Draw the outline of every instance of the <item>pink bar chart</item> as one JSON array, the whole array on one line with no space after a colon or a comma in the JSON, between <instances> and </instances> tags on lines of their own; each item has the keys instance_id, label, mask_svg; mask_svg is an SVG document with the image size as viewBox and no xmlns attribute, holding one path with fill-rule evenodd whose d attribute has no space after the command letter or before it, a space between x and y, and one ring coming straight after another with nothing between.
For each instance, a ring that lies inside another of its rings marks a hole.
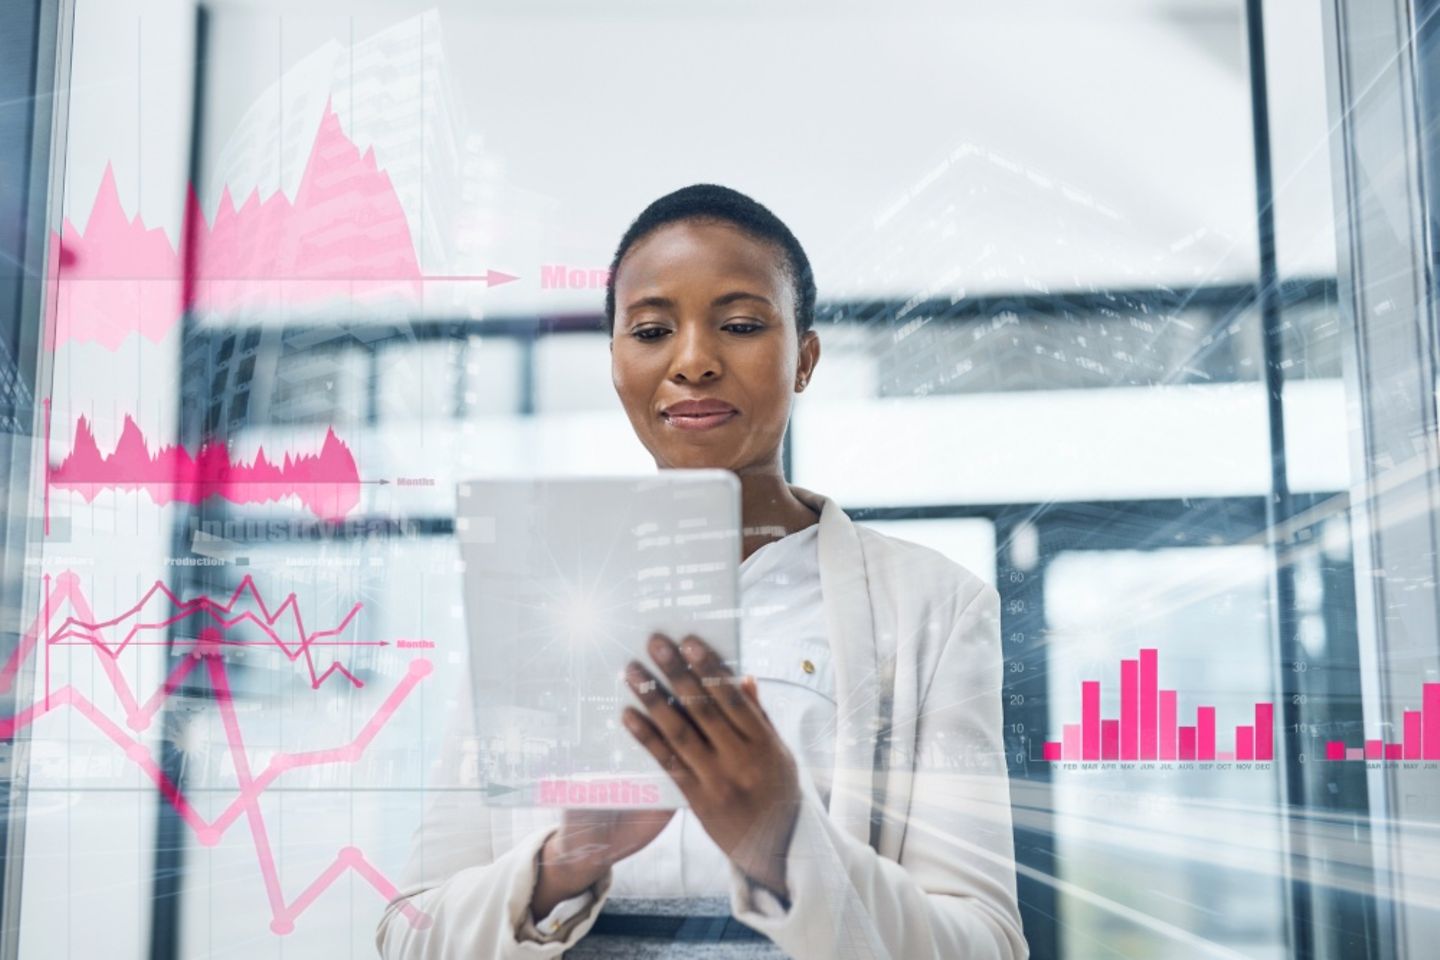
<instances>
[{"instance_id":1,"label":"pink bar chart","mask_svg":"<svg viewBox=\"0 0 1440 960\"><path fill-rule=\"evenodd\" d=\"M1081 681L1081 722L1062 725L1061 739L1044 743L1042 758L1048 762L1271 762L1274 755L1274 708L1272 702L1256 702L1251 722L1234 727L1233 750L1217 750L1216 708L1212 705L1197 705L1194 725L1179 725L1179 691L1159 688L1159 649L1141 648L1137 659L1121 659L1119 717L1101 717L1102 688L1100 680ZM1440 757L1440 684L1426 685L1427 710L1434 686L1437 757ZM1415 715L1416 730L1421 728L1420 714Z\"/></svg>"},{"instance_id":2,"label":"pink bar chart","mask_svg":"<svg viewBox=\"0 0 1440 960\"><path fill-rule=\"evenodd\" d=\"M1325 761L1344 761L1348 760L1377 762L1426 761L1440 760L1440 683L1424 683L1422 687L1421 710L1403 712L1400 742L1388 742L1383 739L1365 739L1362 746L1348 746L1342 741L1327 741L1325 747Z\"/></svg>"}]
</instances>

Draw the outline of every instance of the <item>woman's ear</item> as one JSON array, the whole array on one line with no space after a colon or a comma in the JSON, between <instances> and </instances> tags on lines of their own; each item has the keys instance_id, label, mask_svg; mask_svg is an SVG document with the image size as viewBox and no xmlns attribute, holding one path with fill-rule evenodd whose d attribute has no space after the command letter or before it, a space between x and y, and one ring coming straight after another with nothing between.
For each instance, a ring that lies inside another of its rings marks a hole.
<instances>
[{"instance_id":1,"label":"woman's ear","mask_svg":"<svg viewBox=\"0 0 1440 960\"><path fill-rule=\"evenodd\" d=\"M820 355L820 342L818 334L813 329L806 331L801 340L797 368L795 387L796 391L800 392L808 385Z\"/></svg>"}]
</instances>

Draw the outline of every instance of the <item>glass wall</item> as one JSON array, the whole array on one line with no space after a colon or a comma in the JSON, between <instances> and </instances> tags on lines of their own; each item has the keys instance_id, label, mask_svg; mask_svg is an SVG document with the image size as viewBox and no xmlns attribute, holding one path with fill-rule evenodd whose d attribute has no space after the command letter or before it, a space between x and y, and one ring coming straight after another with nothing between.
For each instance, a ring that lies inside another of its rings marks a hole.
<instances>
[{"instance_id":1,"label":"glass wall","mask_svg":"<svg viewBox=\"0 0 1440 960\"><path fill-rule=\"evenodd\" d=\"M795 407L783 452L789 481L833 498L861 524L938 550L1000 591L1005 729L1020 906L1032 957L1421 957L1437 891L1427 861L1440 759L1411 734L1440 679L1433 556L1435 379L1424 166L1429 156L1425 4L1134 0L1032 3L611 3L331 3L316 9L259 0L77 0L33 5L37 46L55 50L60 110L37 95L22 121L43 135L49 205L0 214L44 237L43 291L16 309L8 372L39 399L13 403L12 439L39 479L12 468L6 551L5 772L12 812L4 892L9 951L21 957L369 957L470 669L454 523L456 483L466 478L646 474L655 468L617 401L603 316L606 266L625 227L655 197L692 182L733 185L775 210L802 242L816 269L821 362ZM1379 349L1403 332L1412 369Z\"/></svg>"}]
</instances>

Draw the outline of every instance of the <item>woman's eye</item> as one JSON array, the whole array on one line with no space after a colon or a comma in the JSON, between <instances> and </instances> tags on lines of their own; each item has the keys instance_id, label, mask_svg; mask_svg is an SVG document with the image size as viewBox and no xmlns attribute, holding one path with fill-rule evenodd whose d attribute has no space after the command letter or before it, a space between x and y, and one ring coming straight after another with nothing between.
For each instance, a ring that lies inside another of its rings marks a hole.
<instances>
[{"instance_id":1,"label":"woman's eye","mask_svg":"<svg viewBox=\"0 0 1440 960\"><path fill-rule=\"evenodd\" d=\"M635 330L632 336L642 341L649 342L661 339L663 335L669 332L667 328L659 327L647 327ZM763 324L751 322L737 321L725 325L724 329L736 332L742 335L750 335L763 328Z\"/></svg>"}]
</instances>

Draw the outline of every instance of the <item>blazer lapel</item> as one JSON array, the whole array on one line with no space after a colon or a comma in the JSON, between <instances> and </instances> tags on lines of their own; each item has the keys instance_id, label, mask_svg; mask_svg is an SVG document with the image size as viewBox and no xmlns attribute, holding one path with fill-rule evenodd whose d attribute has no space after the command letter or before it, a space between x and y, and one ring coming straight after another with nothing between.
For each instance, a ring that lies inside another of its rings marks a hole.
<instances>
[{"instance_id":1,"label":"blazer lapel","mask_svg":"<svg viewBox=\"0 0 1440 960\"><path fill-rule=\"evenodd\" d=\"M829 804L829 817L863 843L871 844L874 807L876 744L881 720L877 649L875 641L869 581L859 534L849 517L834 500L791 484L789 490L805 504L819 511L818 550L822 595L834 668L837 708L837 736L834 777Z\"/></svg>"}]
</instances>

